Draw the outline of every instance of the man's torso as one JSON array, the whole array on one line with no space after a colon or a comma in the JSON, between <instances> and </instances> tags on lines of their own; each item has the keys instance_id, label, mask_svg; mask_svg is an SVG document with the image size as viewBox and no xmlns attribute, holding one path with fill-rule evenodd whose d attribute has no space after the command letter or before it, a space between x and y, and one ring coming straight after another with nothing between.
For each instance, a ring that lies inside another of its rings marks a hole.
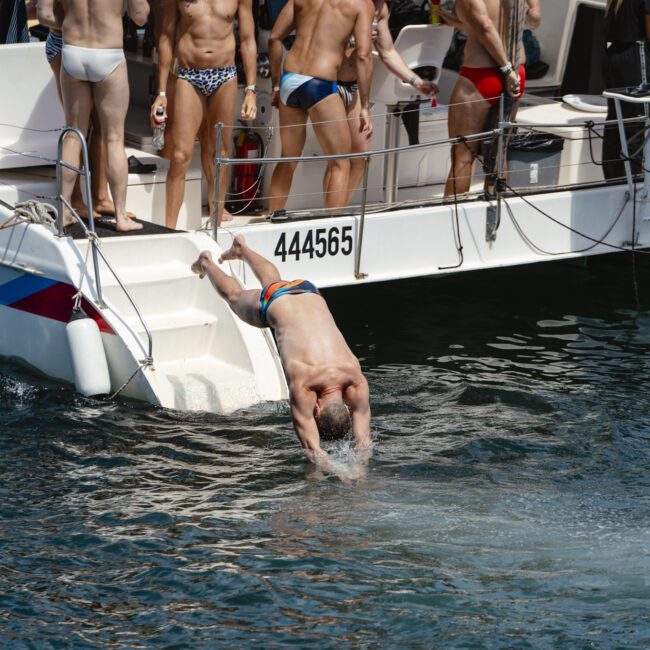
<instances>
[{"instance_id":1,"label":"man's torso","mask_svg":"<svg viewBox=\"0 0 650 650\"><path fill-rule=\"evenodd\" d=\"M284 67L286 71L320 78L331 81L335 81L350 37L353 33L356 20L359 10L359 3L364 0L294 0L296 29L296 39L286 58Z\"/></svg>"},{"instance_id":2,"label":"man's torso","mask_svg":"<svg viewBox=\"0 0 650 650\"><path fill-rule=\"evenodd\" d=\"M359 362L349 348L337 326L323 298L317 295L310 293L306 294L282 296L272 303L267 312L268 323L273 327L283 364L290 387L300 387L310 389L318 389L330 385L347 385L357 382L361 376Z\"/></svg>"},{"instance_id":3,"label":"man's torso","mask_svg":"<svg viewBox=\"0 0 650 650\"><path fill-rule=\"evenodd\" d=\"M218 68L234 65L236 44L233 28L239 5L238 0L181 0L177 2L178 18L178 38L176 51L180 66L194 68Z\"/></svg>"},{"instance_id":4,"label":"man's torso","mask_svg":"<svg viewBox=\"0 0 650 650\"><path fill-rule=\"evenodd\" d=\"M62 0L64 15L62 32L64 42L81 47L115 49L121 49L123 45L123 28L122 24L123 0Z\"/></svg>"}]
</instances>

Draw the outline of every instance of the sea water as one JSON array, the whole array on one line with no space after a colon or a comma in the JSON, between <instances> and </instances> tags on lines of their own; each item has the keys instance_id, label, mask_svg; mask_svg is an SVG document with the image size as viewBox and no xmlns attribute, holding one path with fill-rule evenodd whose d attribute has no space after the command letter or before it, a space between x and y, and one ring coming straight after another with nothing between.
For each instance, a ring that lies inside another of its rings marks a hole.
<instances>
[{"instance_id":1,"label":"sea water","mask_svg":"<svg viewBox=\"0 0 650 650\"><path fill-rule=\"evenodd\" d=\"M0 372L0 647L11 648L637 648L650 647L650 308L650 279L646 268L637 268L641 305L636 305L629 259L616 258L586 266L561 264L327 291L325 296L370 381L376 449L368 465L359 462L348 444L329 449L338 468L355 474L344 481L305 462L291 428L287 403L269 403L227 416L173 412L123 400L110 402L81 398L69 388L33 376L6 361Z\"/></svg>"}]
</instances>

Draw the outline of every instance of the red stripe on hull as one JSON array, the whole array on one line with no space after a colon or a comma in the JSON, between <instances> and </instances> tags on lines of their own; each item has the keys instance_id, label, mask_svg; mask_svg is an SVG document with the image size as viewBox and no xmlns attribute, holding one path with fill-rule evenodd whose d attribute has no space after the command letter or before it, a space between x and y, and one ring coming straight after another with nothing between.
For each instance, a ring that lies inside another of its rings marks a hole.
<instances>
[{"instance_id":1,"label":"red stripe on hull","mask_svg":"<svg viewBox=\"0 0 650 650\"><path fill-rule=\"evenodd\" d=\"M8 305L13 308L40 316L67 323L70 319L74 302L73 297L77 290L69 284L59 282L47 288L23 299ZM86 314L96 322L101 332L114 334L113 330L106 322L103 317L86 299L82 298L81 304Z\"/></svg>"}]
</instances>

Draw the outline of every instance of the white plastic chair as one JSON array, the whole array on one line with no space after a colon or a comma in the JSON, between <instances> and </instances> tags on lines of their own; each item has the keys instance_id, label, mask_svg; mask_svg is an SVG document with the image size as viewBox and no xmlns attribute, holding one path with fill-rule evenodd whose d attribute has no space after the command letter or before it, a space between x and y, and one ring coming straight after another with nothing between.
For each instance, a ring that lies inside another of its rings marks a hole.
<instances>
[{"instance_id":1,"label":"white plastic chair","mask_svg":"<svg viewBox=\"0 0 650 650\"><path fill-rule=\"evenodd\" d=\"M432 81L437 84L442 71L442 64L452 41L453 29L443 25L410 25L403 28L395 41L395 47L406 63L412 70L426 66L436 68ZM394 76L381 62L376 52L374 52L374 68L371 92L371 101L391 105L415 100L419 95L413 87Z\"/></svg>"}]
</instances>

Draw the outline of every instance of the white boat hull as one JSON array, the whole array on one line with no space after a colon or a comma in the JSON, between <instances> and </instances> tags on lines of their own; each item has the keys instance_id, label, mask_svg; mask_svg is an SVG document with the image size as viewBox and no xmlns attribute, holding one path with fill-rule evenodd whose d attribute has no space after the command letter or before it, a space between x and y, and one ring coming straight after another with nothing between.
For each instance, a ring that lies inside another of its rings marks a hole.
<instances>
[{"instance_id":1,"label":"white boat hull","mask_svg":"<svg viewBox=\"0 0 650 650\"><path fill-rule=\"evenodd\" d=\"M359 241L360 216L352 216L259 225L255 224L229 228L227 233L220 234L221 244L228 245L234 233L243 233L250 245L277 264L284 278L306 277L321 288L479 270L607 253L630 248L633 239L638 247L650 246L647 203L637 198L635 236L633 232L633 203L626 200L627 186L619 185L532 195L524 198L507 198L503 204L501 220L493 241L486 241L486 225L489 203L482 201L462 202L458 204L458 231L456 227L456 209L452 203L433 207L406 208L366 215L359 267L360 277L355 276L355 254ZM234 265L246 286L257 286L254 278L240 265ZM513 216L509 214L506 205L511 208ZM459 248L462 244L462 264Z\"/></svg>"},{"instance_id":2,"label":"white boat hull","mask_svg":"<svg viewBox=\"0 0 650 650\"><path fill-rule=\"evenodd\" d=\"M201 250L208 249L217 257L221 250L204 233L182 233L144 238L117 238L103 241L102 250L133 295L153 338L152 363L145 362L149 356L149 345L145 328L123 290L104 264L100 263L102 285L105 305L101 307L91 264L85 265L87 241L57 236L48 228L38 225L19 225L0 231L0 316L0 356L14 358L52 378L73 384L74 377L65 330L80 280L85 311L98 322L108 362L112 391L120 391L121 395L176 409L228 412L266 400L284 399L287 395L285 379L274 342L269 335L240 321L209 284L191 273L189 267Z\"/></svg>"}]
</instances>

